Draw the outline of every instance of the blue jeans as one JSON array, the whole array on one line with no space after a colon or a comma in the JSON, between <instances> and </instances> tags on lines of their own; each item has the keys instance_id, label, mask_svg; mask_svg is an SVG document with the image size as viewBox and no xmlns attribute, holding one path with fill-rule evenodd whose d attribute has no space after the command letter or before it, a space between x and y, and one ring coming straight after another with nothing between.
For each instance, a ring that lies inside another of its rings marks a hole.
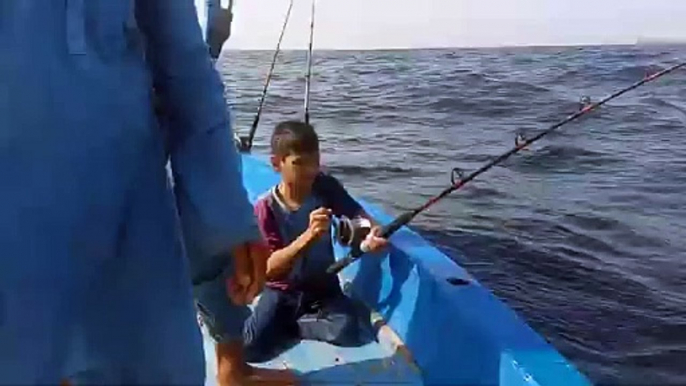
<instances>
[{"instance_id":1,"label":"blue jeans","mask_svg":"<svg viewBox=\"0 0 686 386\"><path fill-rule=\"evenodd\" d=\"M245 323L244 336L245 357L248 362L262 362L272 359L285 349L300 339L308 339L322 341L341 346L362 346L373 339L369 318L364 318L358 306L339 289L323 294L317 294L293 290L279 290L266 287L263 292L252 314Z\"/></svg>"}]
</instances>

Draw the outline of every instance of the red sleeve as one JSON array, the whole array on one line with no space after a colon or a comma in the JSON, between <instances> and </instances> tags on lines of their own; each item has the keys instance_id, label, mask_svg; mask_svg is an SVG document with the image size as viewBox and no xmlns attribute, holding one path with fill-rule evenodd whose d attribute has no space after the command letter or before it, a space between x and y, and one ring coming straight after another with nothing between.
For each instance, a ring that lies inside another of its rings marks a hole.
<instances>
[{"instance_id":1,"label":"red sleeve","mask_svg":"<svg viewBox=\"0 0 686 386\"><path fill-rule=\"evenodd\" d=\"M259 199L255 206L255 213L260 231L271 253L285 247L284 242L279 231L279 227L272 209L269 204L269 197Z\"/></svg>"}]
</instances>

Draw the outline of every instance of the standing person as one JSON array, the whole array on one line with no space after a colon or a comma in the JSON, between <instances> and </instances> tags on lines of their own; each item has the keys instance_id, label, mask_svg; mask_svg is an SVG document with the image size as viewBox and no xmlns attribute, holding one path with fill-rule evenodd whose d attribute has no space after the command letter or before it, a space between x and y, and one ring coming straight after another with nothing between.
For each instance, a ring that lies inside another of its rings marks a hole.
<instances>
[{"instance_id":1,"label":"standing person","mask_svg":"<svg viewBox=\"0 0 686 386\"><path fill-rule=\"evenodd\" d=\"M199 29L192 0L73 0L59 1L26 0L1 2L0 9L0 180L0 244L3 256L0 262L0 375L5 384L55 384L66 378L72 383L161 384L204 384L205 377L202 341L196 322L191 285L232 277L229 291L237 303L247 303L260 289L255 272L233 275L232 256L262 264L263 254L258 246L259 232L240 177L237 152L233 149L221 83L213 67ZM153 81L170 122L166 140L155 121L151 99ZM175 183L173 195L167 184L165 142L171 157Z\"/></svg>"}]
</instances>

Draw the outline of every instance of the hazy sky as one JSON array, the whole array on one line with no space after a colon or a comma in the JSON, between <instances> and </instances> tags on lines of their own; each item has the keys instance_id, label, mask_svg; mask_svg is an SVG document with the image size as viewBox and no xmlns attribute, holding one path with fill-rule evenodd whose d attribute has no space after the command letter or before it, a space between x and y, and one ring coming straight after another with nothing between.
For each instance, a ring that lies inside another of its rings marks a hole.
<instances>
[{"instance_id":1,"label":"hazy sky","mask_svg":"<svg viewBox=\"0 0 686 386\"><path fill-rule=\"evenodd\" d=\"M366 0L316 0L315 48L399 48L476 46L634 43L639 36L679 39L686 40L686 0ZM246 49L274 49L289 0L235 0L233 34L226 47ZM309 31L310 0L294 0L295 3L282 48L306 48Z\"/></svg>"}]
</instances>

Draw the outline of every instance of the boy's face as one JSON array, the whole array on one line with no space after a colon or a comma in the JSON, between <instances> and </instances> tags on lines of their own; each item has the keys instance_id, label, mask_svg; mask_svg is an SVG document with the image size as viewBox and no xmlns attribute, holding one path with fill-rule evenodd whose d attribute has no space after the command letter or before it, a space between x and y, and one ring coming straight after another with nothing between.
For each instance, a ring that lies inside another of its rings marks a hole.
<instances>
[{"instance_id":1,"label":"boy's face","mask_svg":"<svg viewBox=\"0 0 686 386\"><path fill-rule=\"evenodd\" d=\"M309 153L302 153L298 154L292 153L286 156L272 156L272 164L275 170L281 174L282 181L290 185L307 189L311 188L315 178L320 171L320 153L317 151Z\"/></svg>"}]
</instances>

